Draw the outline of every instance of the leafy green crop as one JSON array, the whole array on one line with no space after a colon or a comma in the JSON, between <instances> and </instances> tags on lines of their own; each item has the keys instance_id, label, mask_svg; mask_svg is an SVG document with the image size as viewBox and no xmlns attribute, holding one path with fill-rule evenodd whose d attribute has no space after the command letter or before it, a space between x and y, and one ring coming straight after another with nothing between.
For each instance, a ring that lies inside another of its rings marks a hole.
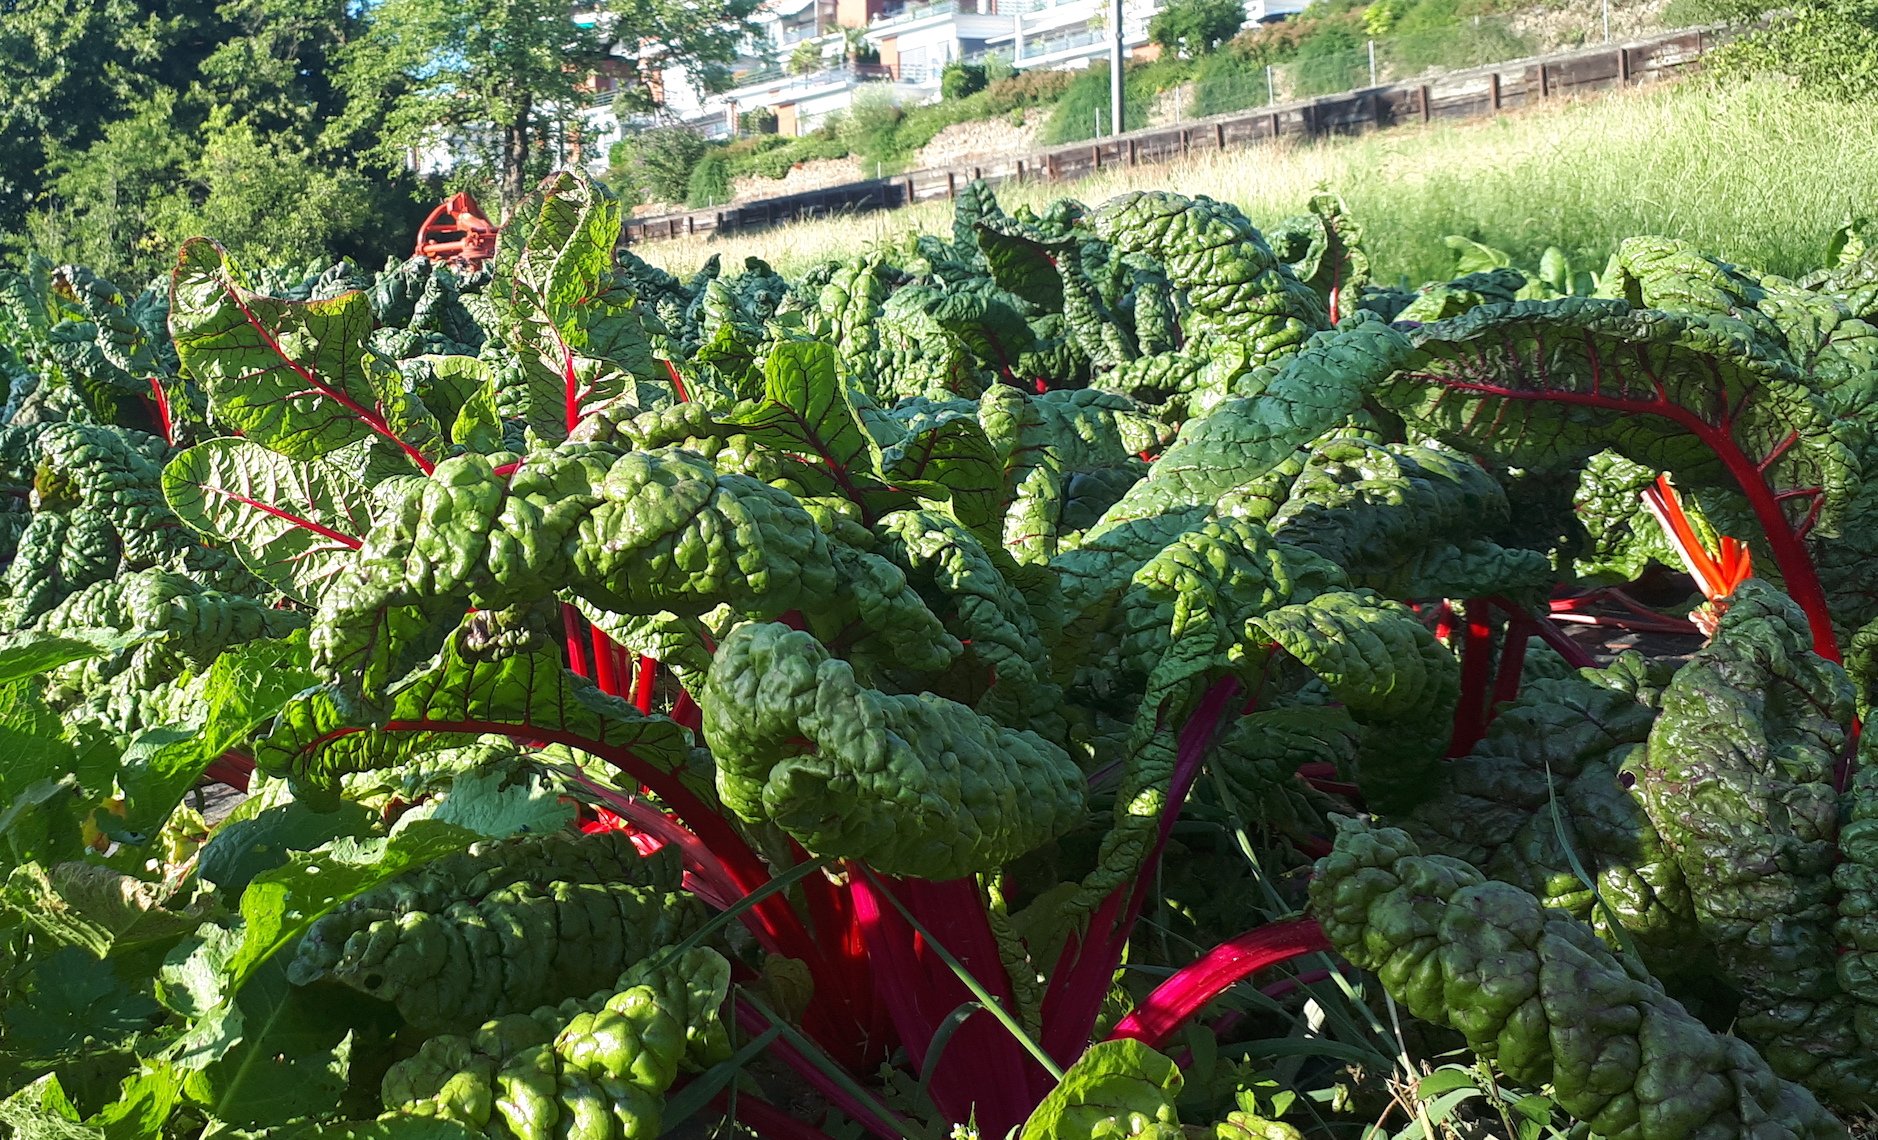
<instances>
[{"instance_id":1,"label":"leafy green crop","mask_svg":"<svg viewBox=\"0 0 1878 1140\"><path fill-rule=\"evenodd\" d=\"M491 269L244 266L207 238L184 245L168 288L135 295L78 268L29 263L0 290L0 1122L26 1137L646 1138L718 1117L767 1136L1284 1137L1441 1128L1532 1138L1582 1125L1608 1137L1829 1136L1877 1096L1872 747L1860 730L1878 692L1878 602L1871 567L1878 353L1870 246L1842 241L1835 265L1798 283L1723 264L1666 239L1632 240L1593 281L1551 256L1535 276L1460 238L1454 281L1384 289L1359 222L1330 194L1266 235L1228 205L1164 192L1006 212L982 184L961 193L955 226L785 277L753 258L671 275L617 248L621 208L600 185L563 173L514 207ZM1727 536L1749 573L1689 612L1676 571ZM1594 660L1566 621L1686 638L1657 659ZM1469 1044L1480 1063L1422 1073L1411 1054L1456 1040L1392 1021L1379 992Z\"/></svg>"}]
</instances>

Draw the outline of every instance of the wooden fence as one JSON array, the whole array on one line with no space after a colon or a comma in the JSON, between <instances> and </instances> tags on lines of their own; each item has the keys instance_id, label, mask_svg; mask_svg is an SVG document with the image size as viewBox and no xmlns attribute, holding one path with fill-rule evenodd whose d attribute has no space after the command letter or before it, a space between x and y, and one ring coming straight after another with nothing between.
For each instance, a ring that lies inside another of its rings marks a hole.
<instances>
[{"instance_id":1,"label":"wooden fence","mask_svg":"<svg viewBox=\"0 0 1878 1140\"><path fill-rule=\"evenodd\" d=\"M632 243L711 233L727 235L790 221L884 209L952 197L971 180L981 178L990 183L1075 180L1109 167L1162 163L1204 151L1220 151L1266 140L1348 134L1403 124L1496 114L1584 93L1653 82L1690 66L1722 39L1719 30L1705 27L1638 42L1508 63L1207 118L961 166L930 169L719 208L627 219L621 241Z\"/></svg>"}]
</instances>

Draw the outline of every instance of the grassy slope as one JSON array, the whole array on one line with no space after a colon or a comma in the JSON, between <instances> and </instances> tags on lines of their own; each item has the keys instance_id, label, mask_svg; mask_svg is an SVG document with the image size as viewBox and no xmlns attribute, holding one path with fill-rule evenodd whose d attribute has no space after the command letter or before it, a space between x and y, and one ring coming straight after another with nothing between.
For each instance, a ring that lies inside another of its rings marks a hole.
<instances>
[{"instance_id":1,"label":"grassy slope","mask_svg":"<svg viewBox=\"0 0 1878 1140\"><path fill-rule=\"evenodd\" d=\"M1456 232L1511 251L1517 263L1532 264L1549 243L1563 247L1580 268L1598 269L1616 244L1627 236L1654 233L1686 238L1715 255L1791 275L1819 264L1827 235L1849 215L1878 207L1878 137L1869 130L1871 108L1819 101L1768 83L1726 88L1695 81L1490 120L1208 155L1186 163L1118 171L1064 186L1006 186L998 192L1006 205L1039 204L1063 193L1093 202L1127 190L1162 188L1234 201L1262 226L1299 211L1320 184L1341 193L1365 228L1378 279L1441 280L1452 262L1441 237ZM824 258L851 256L871 242L890 241L910 229L948 232L951 208L942 202L893 212L791 225L721 241L702 239L646 244L637 252L675 272L688 273L715 251L731 262L754 253L789 274Z\"/></svg>"}]
</instances>

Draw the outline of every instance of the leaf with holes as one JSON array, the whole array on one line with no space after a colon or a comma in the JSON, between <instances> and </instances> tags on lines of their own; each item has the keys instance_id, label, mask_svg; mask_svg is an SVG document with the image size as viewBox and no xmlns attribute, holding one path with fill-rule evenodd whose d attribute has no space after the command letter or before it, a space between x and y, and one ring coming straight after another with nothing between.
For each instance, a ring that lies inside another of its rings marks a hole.
<instances>
[{"instance_id":1,"label":"leaf with holes","mask_svg":"<svg viewBox=\"0 0 1878 1140\"><path fill-rule=\"evenodd\" d=\"M221 437L178 454L164 469L164 492L173 512L207 538L228 544L252 573L299 602L315 605L323 588L358 551L371 524L369 489L335 465L291 459L248 440Z\"/></svg>"},{"instance_id":2,"label":"leaf with holes","mask_svg":"<svg viewBox=\"0 0 1878 1140\"><path fill-rule=\"evenodd\" d=\"M601 185L565 172L553 175L515 208L501 241L488 294L499 316L504 340L521 361L525 379L522 412L529 427L544 440L561 441L598 406L633 391L633 380L659 378L636 296L614 270L614 251L620 231L620 203Z\"/></svg>"},{"instance_id":3,"label":"leaf with holes","mask_svg":"<svg viewBox=\"0 0 1878 1140\"><path fill-rule=\"evenodd\" d=\"M194 239L183 245L172 279L171 330L183 368L204 385L214 414L238 433L288 457L311 460L364 440L378 438L402 451L418 469L428 472L441 446L441 432L416 396L407 392L400 375L364 347L374 321L369 303L362 293L347 293L328 300L295 302L248 290L226 252L208 239Z\"/></svg>"}]
</instances>

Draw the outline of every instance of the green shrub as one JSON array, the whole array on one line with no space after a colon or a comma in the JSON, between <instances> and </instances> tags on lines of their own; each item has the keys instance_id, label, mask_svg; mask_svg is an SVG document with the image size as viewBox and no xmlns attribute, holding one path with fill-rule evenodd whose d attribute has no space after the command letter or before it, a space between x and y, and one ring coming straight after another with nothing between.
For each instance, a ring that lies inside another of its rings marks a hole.
<instances>
[{"instance_id":1,"label":"green shrub","mask_svg":"<svg viewBox=\"0 0 1878 1140\"><path fill-rule=\"evenodd\" d=\"M788 71L795 75L813 74L823 68L823 55L821 45L812 41L805 41L795 48L788 61Z\"/></svg>"},{"instance_id":2,"label":"green shrub","mask_svg":"<svg viewBox=\"0 0 1878 1140\"><path fill-rule=\"evenodd\" d=\"M1096 137L1097 133L1105 135L1112 131L1108 67L1101 62L1076 75L1056 104L1042 132L1043 141L1048 144L1068 143ZM1185 81L1193 66L1186 61L1165 59L1124 68L1124 127L1131 128L1144 125L1158 95Z\"/></svg>"},{"instance_id":3,"label":"green shrub","mask_svg":"<svg viewBox=\"0 0 1878 1140\"><path fill-rule=\"evenodd\" d=\"M899 155L894 136L906 113L898 104L892 91L885 84L866 86L856 93L845 119L838 127L837 136L851 154L876 162L890 161Z\"/></svg>"},{"instance_id":4,"label":"green shrub","mask_svg":"<svg viewBox=\"0 0 1878 1140\"><path fill-rule=\"evenodd\" d=\"M1195 62L1192 85L1193 95L1187 113L1197 117L1230 113L1268 104L1271 93L1264 65L1235 50L1213 52Z\"/></svg>"},{"instance_id":5,"label":"green shrub","mask_svg":"<svg viewBox=\"0 0 1878 1140\"><path fill-rule=\"evenodd\" d=\"M1242 0L1172 0L1151 18L1148 31L1150 40L1169 54L1192 58L1212 52L1239 32L1245 21L1246 12Z\"/></svg>"},{"instance_id":6,"label":"green shrub","mask_svg":"<svg viewBox=\"0 0 1878 1140\"><path fill-rule=\"evenodd\" d=\"M1878 92L1878 0L1794 0L1765 27L1723 47L1712 64L1722 74L1778 73L1793 78L1803 86L1829 98L1847 101L1871 101Z\"/></svg>"},{"instance_id":7,"label":"green shrub","mask_svg":"<svg viewBox=\"0 0 1878 1140\"><path fill-rule=\"evenodd\" d=\"M746 134L773 135L778 131L778 116L773 108L765 107L758 107L738 114L738 126L740 131Z\"/></svg>"},{"instance_id":8,"label":"green shrub","mask_svg":"<svg viewBox=\"0 0 1878 1140\"><path fill-rule=\"evenodd\" d=\"M613 181L634 187L639 198L651 201L676 202L686 198L694 168L713 144L691 130L681 127L664 127L627 136L614 146L609 154Z\"/></svg>"},{"instance_id":9,"label":"green shrub","mask_svg":"<svg viewBox=\"0 0 1878 1140\"><path fill-rule=\"evenodd\" d=\"M942 69L940 86L942 98L949 101L960 100L985 89L988 83L985 65L951 61Z\"/></svg>"},{"instance_id":10,"label":"green shrub","mask_svg":"<svg viewBox=\"0 0 1878 1140\"><path fill-rule=\"evenodd\" d=\"M729 162L721 151L713 151L702 158L692 170L686 194L686 204L692 208L704 208L727 203L731 197Z\"/></svg>"}]
</instances>

